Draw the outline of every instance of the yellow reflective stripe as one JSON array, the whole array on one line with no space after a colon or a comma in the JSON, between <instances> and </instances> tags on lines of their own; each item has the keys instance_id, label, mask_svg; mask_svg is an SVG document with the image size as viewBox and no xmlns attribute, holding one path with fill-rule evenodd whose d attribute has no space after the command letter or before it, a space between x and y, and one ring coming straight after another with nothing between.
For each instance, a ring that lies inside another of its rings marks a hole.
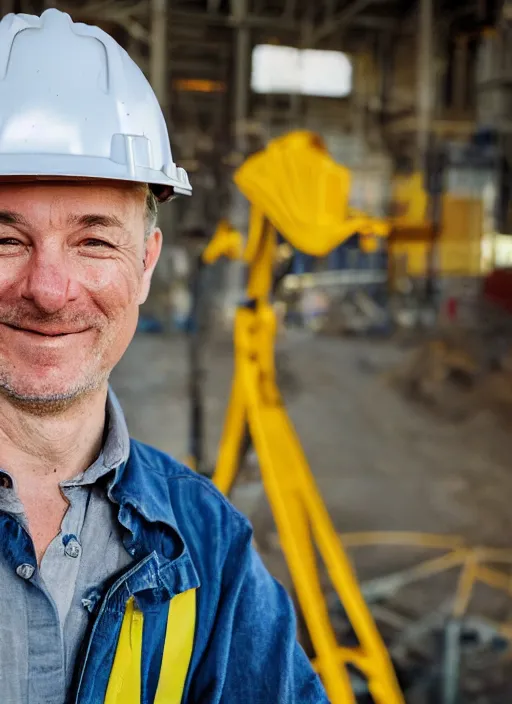
<instances>
[{"instance_id":1,"label":"yellow reflective stripe","mask_svg":"<svg viewBox=\"0 0 512 704\"><path fill-rule=\"evenodd\" d=\"M111 672L104 704L140 704L141 694L141 665L143 622L143 614L135 608L134 598L132 596L127 602L113 665Z\"/></svg>"},{"instance_id":2,"label":"yellow reflective stripe","mask_svg":"<svg viewBox=\"0 0 512 704\"><path fill-rule=\"evenodd\" d=\"M177 595L171 600L167 622L165 643L158 686L154 704L180 704L182 700L184 687L193 649L196 618L196 590L192 589ZM126 700L126 704L131 704L130 700Z\"/></svg>"},{"instance_id":3,"label":"yellow reflective stripe","mask_svg":"<svg viewBox=\"0 0 512 704\"><path fill-rule=\"evenodd\" d=\"M196 618L196 590L192 589L176 596L171 600L168 613L165 641L160 675L154 704L180 704L193 649ZM105 699L103 704L141 704L141 667L143 628L143 614L136 607L132 596L127 602Z\"/></svg>"}]
</instances>

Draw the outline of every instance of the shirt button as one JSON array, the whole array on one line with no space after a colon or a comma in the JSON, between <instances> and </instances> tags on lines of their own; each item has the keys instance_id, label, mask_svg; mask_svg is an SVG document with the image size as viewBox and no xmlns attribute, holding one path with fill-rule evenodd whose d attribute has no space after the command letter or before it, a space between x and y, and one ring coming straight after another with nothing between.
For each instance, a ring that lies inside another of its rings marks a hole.
<instances>
[{"instance_id":1,"label":"shirt button","mask_svg":"<svg viewBox=\"0 0 512 704\"><path fill-rule=\"evenodd\" d=\"M70 540L65 547L65 554L72 558L78 558L81 553L81 547L77 540Z\"/></svg>"},{"instance_id":2,"label":"shirt button","mask_svg":"<svg viewBox=\"0 0 512 704\"><path fill-rule=\"evenodd\" d=\"M23 563L16 568L16 572L19 577L26 580L31 579L35 571L35 567L27 563Z\"/></svg>"},{"instance_id":3,"label":"shirt button","mask_svg":"<svg viewBox=\"0 0 512 704\"><path fill-rule=\"evenodd\" d=\"M5 472L1 470L0 471L0 487L3 488L8 489L12 489L13 487L13 482L11 477Z\"/></svg>"}]
</instances>

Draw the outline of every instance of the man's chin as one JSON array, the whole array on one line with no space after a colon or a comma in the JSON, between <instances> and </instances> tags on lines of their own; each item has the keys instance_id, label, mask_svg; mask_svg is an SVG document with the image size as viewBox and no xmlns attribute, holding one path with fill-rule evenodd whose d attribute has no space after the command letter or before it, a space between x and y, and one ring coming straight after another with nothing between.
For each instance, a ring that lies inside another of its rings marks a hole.
<instances>
[{"instance_id":1,"label":"man's chin","mask_svg":"<svg viewBox=\"0 0 512 704\"><path fill-rule=\"evenodd\" d=\"M65 385L61 384L48 384L37 386L16 385L0 379L0 394L18 408L35 415L53 415L64 412L83 398L100 389L107 381L108 377L104 376L78 384Z\"/></svg>"}]
</instances>

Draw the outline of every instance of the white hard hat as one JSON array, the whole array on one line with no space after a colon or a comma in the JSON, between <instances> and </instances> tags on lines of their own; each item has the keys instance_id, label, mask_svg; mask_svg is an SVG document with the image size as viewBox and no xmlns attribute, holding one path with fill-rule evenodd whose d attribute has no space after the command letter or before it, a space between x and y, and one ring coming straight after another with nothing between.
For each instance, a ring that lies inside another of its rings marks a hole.
<instances>
[{"instance_id":1,"label":"white hard hat","mask_svg":"<svg viewBox=\"0 0 512 704\"><path fill-rule=\"evenodd\" d=\"M111 37L99 28L72 21L68 14L49 8L40 17L24 14L9 14L0 21L0 177L30 176L115 179L149 184L159 200L166 201L175 193L191 195L191 188L186 172L173 162L165 120L155 94L146 78L124 49Z\"/></svg>"}]
</instances>

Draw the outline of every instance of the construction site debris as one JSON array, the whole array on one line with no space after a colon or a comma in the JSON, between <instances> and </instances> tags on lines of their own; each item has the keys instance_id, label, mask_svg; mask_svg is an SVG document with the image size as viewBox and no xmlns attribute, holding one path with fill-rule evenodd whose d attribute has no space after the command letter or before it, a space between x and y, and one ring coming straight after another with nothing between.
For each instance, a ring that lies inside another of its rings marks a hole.
<instances>
[{"instance_id":1,"label":"construction site debris","mask_svg":"<svg viewBox=\"0 0 512 704\"><path fill-rule=\"evenodd\" d=\"M385 374L386 379L406 397L427 407L442 419L454 421L465 421L482 412L491 412L502 421L508 423L512 422L512 340L510 333L504 334L502 330L493 334L485 328L469 332L454 328L440 332L416 345L404 363Z\"/></svg>"}]
</instances>

